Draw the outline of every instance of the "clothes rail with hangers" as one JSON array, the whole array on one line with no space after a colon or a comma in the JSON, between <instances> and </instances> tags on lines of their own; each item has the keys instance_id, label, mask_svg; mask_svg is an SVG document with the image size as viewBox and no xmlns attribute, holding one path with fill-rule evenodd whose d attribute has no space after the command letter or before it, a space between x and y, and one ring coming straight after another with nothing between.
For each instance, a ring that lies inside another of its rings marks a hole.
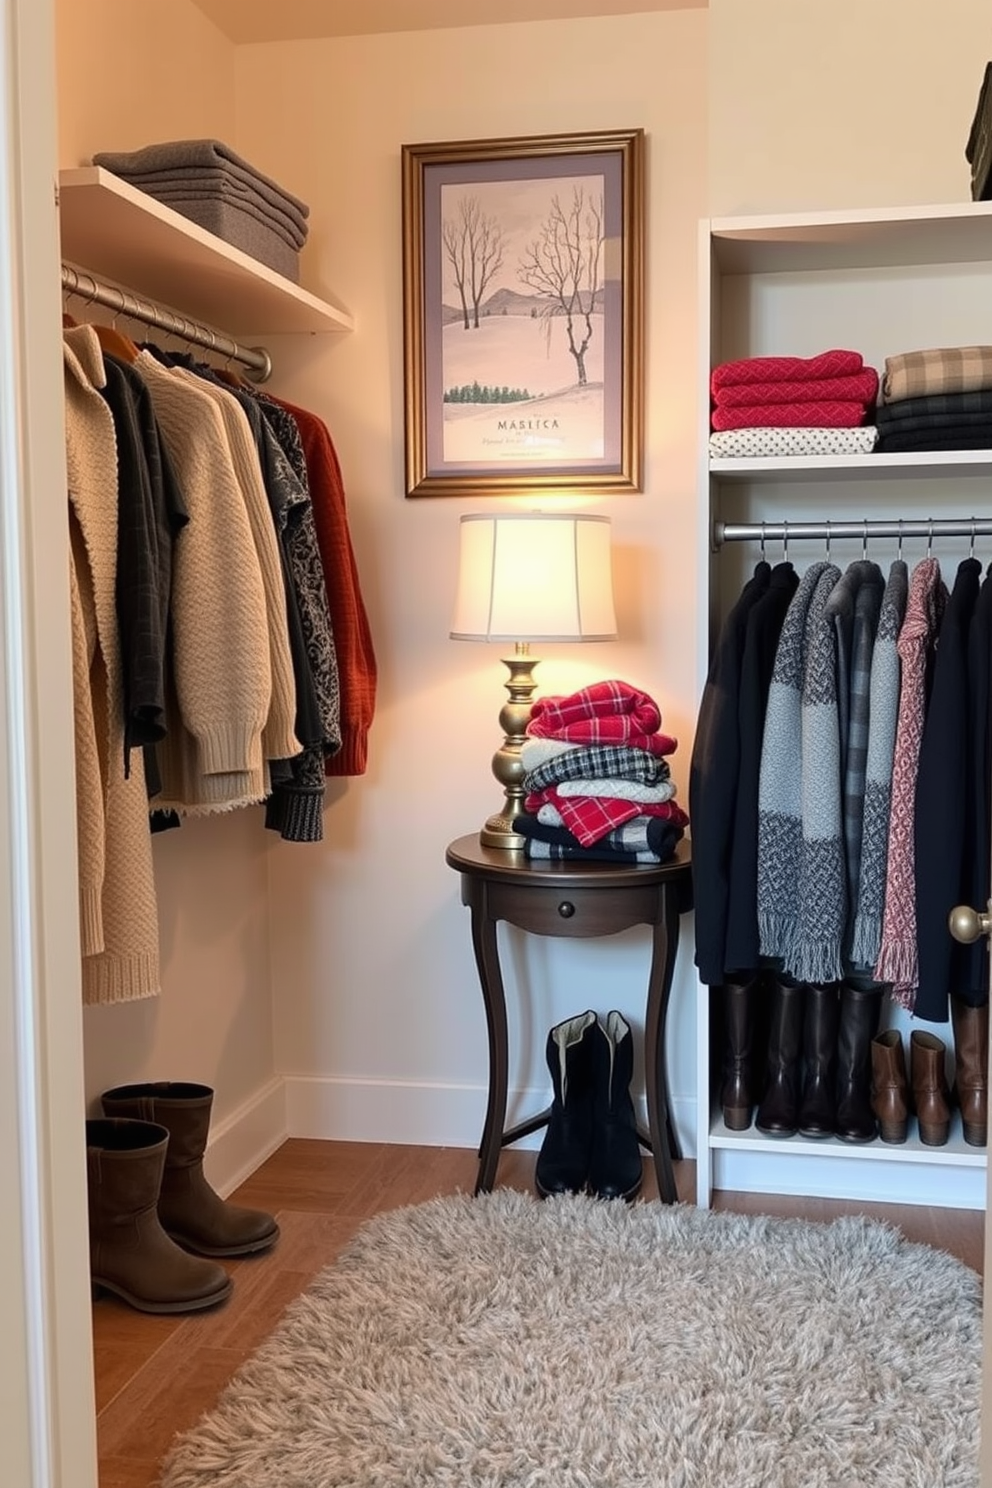
<instances>
[{"instance_id":1,"label":"clothes rail with hangers","mask_svg":"<svg viewBox=\"0 0 992 1488\"><path fill-rule=\"evenodd\" d=\"M738 541L783 541L804 539L821 541L855 539L863 541L874 538L972 538L992 535L992 518L970 518L934 519L797 522L714 523L713 534L715 546Z\"/></svg>"},{"instance_id":2,"label":"clothes rail with hangers","mask_svg":"<svg viewBox=\"0 0 992 1488\"><path fill-rule=\"evenodd\" d=\"M64 262L61 267L62 290L83 296L88 303L96 303L148 325L178 336L189 342L243 364L252 382L263 383L271 376L272 364L268 351L262 347L245 347L230 337L199 322L191 321L166 307L101 281L89 273Z\"/></svg>"}]
</instances>

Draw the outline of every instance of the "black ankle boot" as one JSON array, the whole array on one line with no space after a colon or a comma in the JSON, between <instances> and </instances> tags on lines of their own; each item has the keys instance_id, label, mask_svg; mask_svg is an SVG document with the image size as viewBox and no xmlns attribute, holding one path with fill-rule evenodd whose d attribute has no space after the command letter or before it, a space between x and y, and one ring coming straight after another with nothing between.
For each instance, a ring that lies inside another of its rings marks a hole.
<instances>
[{"instance_id":1,"label":"black ankle boot","mask_svg":"<svg viewBox=\"0 0 992 1488\"><path fill-rule=\"evenodd\" d=\"M798 1120L798 1130L804 1137L827 1138L834 1134L836 1127L836 1063L839 1007L837 983L808 984L806 991L803 1036L804 1067L801 1105Z\"/></svg>"},{"instance_id":2,"label":"black ankle boot","mask_svg":"<svg viewBox=\"0 0 992 1488\"><path fill-rule=\"evenodd\" d=\"M751 1126L754 1102L753 1079L753 1056L755 1001L761 988L757 978L741 982L727 982L722 989L724 1016L724 1052L720 1100L725 1126L732 1131L743 1131Z\"/></svg>"},{"instance_id":3,"label":"black ankle boot","mask_svg":"<svg viewBox=\"0 0 992 1488\"><path fill-rule=\"evenodd\" d=\"M882 991L880 987L861 988L845 980L841 987L838 1041L836 1135L843 1140L862 1143L874 1140L878 1129L871 1098L872 1065L871 1044L879 1028Z\"/></svg>"},{"instance_id":4,"label":"black ankle boot","mask_svg":"<svg viewBox=\"0 0 992 1488\"><path fill-rule=\"evenodd\" d=\"M541 1197L569 1192L582 1192L586 1186L591 1156L593 1121L593 1040L598 1037L596 1013L588 1011L554 1026L547 1035L546 1056L552 1079L553 1100L549 1122L536 1164L535 1183Z\"/></svg>"},{"instance_id":5,"label":"black ankle boot","mask_svg":"<svg viewBox=\"0 0 992 1488\"><path fill-rule=\"evenodd\" d=\"M593 1064L594 1078L592 1150L589 1171L589 1188L595 1196L604 1199L634 1199L642 1184L642 1163L634 1109L630 1094L633 1065L632 1037L630 1027L618 1011L610 1011L604 1024L598 1024L593 1039Z\"/></svg>"},{"instance_id":6,"label":"black ankle boot","mask_svg":"<svg viewBox=\"0 0 992 1488\"><path fill-rule=\"evenodd\" d=\"M767 1135L785 1137L794 1135L798 1129L800 1070L799 1066L806 988L804 984L776 977L771 980L771 998L766 1089L757 1113L755 1122L757 1129Z\"/></svg>"}]
</instances>

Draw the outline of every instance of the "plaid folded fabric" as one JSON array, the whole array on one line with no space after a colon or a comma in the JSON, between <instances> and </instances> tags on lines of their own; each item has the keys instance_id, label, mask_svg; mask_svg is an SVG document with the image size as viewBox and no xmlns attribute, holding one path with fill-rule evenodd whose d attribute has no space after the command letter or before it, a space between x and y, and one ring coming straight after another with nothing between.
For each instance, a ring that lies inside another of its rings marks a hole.
<instances>
[{"instance_id":1,"label":"plaid folded fabric","mask_svg":"<svg viewBox=\"0 0 992 1488\"><path fill-rule=\"evenodd\" d=\"M652 734L660 728L661 716L658 706L650 696L622 681L612 679L593 684L572 694L538 699L533 705L527 733L540 737L550 736L575 742L624 742L633 734Z\"/></svg>"},{"instance_id":2,"label":"plaid folded fabric","mask_svg":"<svg viewBox=\"0 0 992 1488\"><path fill-rule=\"evenodd\" d=\"M718 389L715 396L716 405L723 408L794 403L850 401L872 403L877 395L879 380L874 368L865 368L860 372L848 376L806 380L796 379L727 385Z\"/></svg>"},{"instance_id":3,"label":"plaid folded fabric","mask_svg":"<svg viewBox=\"0 0 992 1488\"><path fill-rule=\"evenodd\" d=\"M992 387L992 345L924 349L887 357L881 390L881 402L888 404L907 398L927 395L973 391Z\"/></svg>"},{"instance_id":4,"label":"plaid folded fabric","mask_svg":"<svg viewBox=\"0 0 992 1488\"><path fill-rule=\"evenodd\" d=\"M521 746L521 761L526 772L535 771L546 763L564 754L596 746L554 737L527 736ZM636 735L613 746L601 746L634 749L660 759L675 751L676 743L670 736L657 732L649 735Z\"/></svg>"},{"instance_id":5,"label":"plaid folded fabric","mask_svg":"<svg viewBox=\"0 0 992 1488\"><path fill-rule=\"evenodd\" d=\"M524 847L525 858L537 861L592 861L610 863L620 866L646 866L657 865L667 860L673 855L678 842L683 834L679 831L665 856L649 851L632 853L596 846L590 848L574 847L546 842L536 839L526 839Z\"/></svg>"},{"instance_id":6,"label":"plaid folded fabric","mask_svg":"<svg viewBox=\"0 0 992 1488\"><path fill-rule=\"evenodd\" d=\"M606 834L596 845L601 848L626 853L652 852L663 857L667 856L675 842L683 837L683 829L674 823L643 813ZM513 819L513 830L523 836L583 851L577 838L567 828L546 823L533 813L524 812Z\"/></svg>"},{"instance_id":7,"label":"plaid folded fabric","mask_svg":"<svg viewBox=\"0 0 992 1488\"><path fill-rule=\"evenodd\" d=\"M879 405L876 421L880 433L902 432L901 425L908 424L914 427L930 426L932 421L949 422L963 421L972 422L992 415L992 387L965 392L925 395L900 400L894 403Z\"/></svg>"},{"instance_id":8,"label":"plaid folded fabric","mask_svg":"<svg viewBox=\"0 0 992 1488\"><path fill-rule=\"evenodd\" d=\"M666 760L649 752L623 745L598 744L580 747L558 754L526 775L523 782L524 792L533 793L558 783L596 778L620 778L651 786L669 779L670 770Z\"/></svg>"},{"instance_id":9,"label":"plaid folded fabric","mask_svg":"<svg viewBox=\"0 0 992 1488\"><path fill-rule=\"evenodd\" d=\"M589 846L598 841L613 829L641 814L655 815L682 827L688 826L688 817L675 801L654 804L637 802L614 797L561 797L553 787L539 796L524 798L525 810L537 812L541 820L549 820L544 814L550 807L554 814L550 824L563 826L573 833L581 845Z\"/></svg>"},{"instance_id":10,"label":"plaid folded fabric","mask_svg":"<svg viewBox=\"0 0 992 1488\"><path fill-rule=\"evenodd\" d=\"M711 391L714 397L719 389L732 385L767 382L808 381L852 375L861 371L865 365L859 352L841 349L831 349L810 358L783 356L755 357L722 363L713 369L711 375Z\"/></svg>"},{"instance_id":11,"label":"plaid folded fabric","mask_svg":"<svg viewBox=\"0 0 992 1488\"><path fill-rule=\"evenodd\" d=\"M837 402L822 401L818 402L764 404L738 408L714 407L711 417L712 430L721 431L752 427L787 427L791 428L814 427L845 428L860 426L867 421L867 405L862 402L841 401Z\"/></svg>"}]
</instances>

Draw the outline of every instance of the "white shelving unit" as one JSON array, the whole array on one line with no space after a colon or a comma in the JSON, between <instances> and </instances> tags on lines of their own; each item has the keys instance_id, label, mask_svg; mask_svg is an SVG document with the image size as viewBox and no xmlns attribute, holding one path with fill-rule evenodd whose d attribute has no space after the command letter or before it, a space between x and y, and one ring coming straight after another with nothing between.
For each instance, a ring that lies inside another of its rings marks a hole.
<instances>
[{"instance_id":1,"label":"white shelving unit","mask_svg":"<svg viewBox=\"0 0 992 1488\"><path fill-rule=\"evenodd\" d=\"M82 167L59 172L59 208L62 256L65 261L202 322L232 332L240 338L290 333L345 333L355 328L351 316L342 308L307 291L101 167Z\"/></svg>"},{"instance_id":2,"label":"white shelving unit","mask_svg":"<svg viewBox=\"0 0 992 1488\"><path fill-rule=\"evenodd\" d=\"M709 368L724 360L763 355L811 356L832 346L855 349L881 373L886 355L938 345L992 344L992 203L967 203L869 211L710 219L701 225L701 260L700 529L701 592L709 596L698 638L699 692L719 626L760 554L750 543L727 544L718 551L713 540L715 522L850 521L992 516L992 451L709 461ZM715 1084L720 1055L710 1050L716 992L700 986L697 1002L697 1201L706 1208L714 1188L984 1209L987 1155L963 1141L956 1112L947 1146L925 1148L912 1124L905 1145L766 1138L755 1130L728 1132L722 1121ZM823 545L789 540L788 556L800 567L824 554ZM947 541L933 544L935 557L946 558L948 578L969 545ZM862 554L860 541L834 543L831 555L840 566ZM908 1037L912 1022L901 1010L889 1009L888 1020ZM927 543L906 541L904 555L910 562L923 555ZM895 542L868 551L882 563L896 556ZM951 1045L950 1027L921 1023ZM976 557L992 560L992 546L977 546ZM768 559L781 558L781 546L769 544Z\"/></svg>"}]
</instances>

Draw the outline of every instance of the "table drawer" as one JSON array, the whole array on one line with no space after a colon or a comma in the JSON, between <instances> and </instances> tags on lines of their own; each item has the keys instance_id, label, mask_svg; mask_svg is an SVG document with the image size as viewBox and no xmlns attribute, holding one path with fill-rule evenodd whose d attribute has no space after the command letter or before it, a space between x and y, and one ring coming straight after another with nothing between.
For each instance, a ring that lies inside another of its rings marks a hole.
<instances>
[{"instance_id":1,"label":"table drawer","mask_svg":"<svg viewBox=\"0 0 992 1488\"><path fill-rule=\"evenodd\" d=\"M486 885L485 912L490 919L506 921L531 933L558 936L588 937L614 934L640 924L653 924L663 917L664 885L633 887L628 882L622 888L536 887L532 884L490 883Z\"/></svg>"}]
</instances>

